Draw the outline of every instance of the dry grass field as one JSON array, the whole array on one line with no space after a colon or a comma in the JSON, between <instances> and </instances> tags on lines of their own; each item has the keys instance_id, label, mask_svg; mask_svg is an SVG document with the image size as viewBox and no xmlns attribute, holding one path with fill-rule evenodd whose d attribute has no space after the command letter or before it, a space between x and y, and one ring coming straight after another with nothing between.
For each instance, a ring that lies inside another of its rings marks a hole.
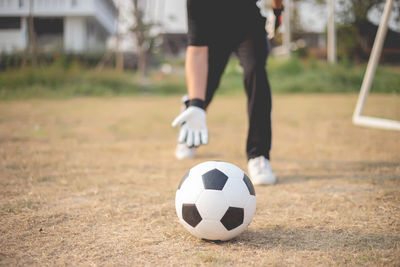
<instances>
[{"instance_id":1,"label":"dry grass field","mask_svg":"<svg viewBox=\"0 0 400 267\"><path fill-rule=\"evenodd\" d=\"M217 97L209 110L210 145L198 149L198 157L192 160L178 161L173 158L177 130L170 127L170 123L179 110L179 97L78 98L63 100L31 100L0 102L0 265L241 265L245 266L288 265L308 266L321 265L400 265L400 132L355 127L350 121L357 95L341 94L302 95L279 95L274 98L272 165L279 179L278 185L270 187L256 187L257 199L257 210L253 221L245 232L234 240L223 243L210 243L192 237L178 222L174 208L175 191L181 178L189 168L202 161L217 159L232 162L245 169L246 106L243 96ZM368 100L366 113L400 120L400 97L395 95L372 95Z\"/></svg>"}]
</instances>

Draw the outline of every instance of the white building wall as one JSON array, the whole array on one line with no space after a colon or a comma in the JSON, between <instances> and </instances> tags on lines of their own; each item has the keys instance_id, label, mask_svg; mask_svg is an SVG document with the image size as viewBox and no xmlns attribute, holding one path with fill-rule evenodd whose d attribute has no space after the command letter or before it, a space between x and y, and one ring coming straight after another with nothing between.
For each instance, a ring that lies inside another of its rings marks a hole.
<instances>
[{"instance_id":1,"label":"white building wall","mask_svg":"<svg viewBox=\"0 0 400 267\"><path fill-rule=\"evenodd\" d=\"M163 1L164 8L163 13L162 22L164 33L187 33L187 17L186 4L186 0L172 0L174 1L157 0L158 2Z\"/></svg>"},{"instance_id":2,"label":"white building wall","mask_svg":"<svg viewBox=\"0 0 400 267\"><path fill-rule=\"evenodd\" d=\"M40 17L59 17L64 19L64 37L63 44L65 52L87 52L93 49L97 52L106 48L106 38L116 32L116 11L112 0L33 0L33 15L35 18ZM26 21L30 11L30 0L0 0L0 17L5 16L20 17L22 20L21 30L0 30L0 52L10 52L16 50L22 50L26 47L28 38ZM95 31L89 32L87 22L95 20Z\"/></svg>"},{"instance_id":3,"label":"white building wall","mask_svg":"<svg viewBox=\"0 0 400 267\"><path fill-rule=\"evenodd\" d=\"M7 53L11 53L15 51L18 51L23 50L24 46L22 44L22 35L20 30L3 30L1 31L0 32L0 51L3 51Z\"/></svg>"},{"instance_id":4,"label":"white building wall","mask_svg":"<svg viewBox=\"0 0 400 267\"><path fill-rule=\"evenodd\" d=\"M87 45L87 34L86 19L83 17L65 17L64 20L64 51L74 53L82 52L87 50L86 43Z\"/></svg>"},{"instance_id":5,"label":"white building wall","mask_svg":"<svg viewBox=\"0 0 400 267\"><path fill-rule=\"evenodd\" d=\"M97 26L97 21L93 19L89 19L85 22L87 22L87 44L88 52L93 53L98 53L103 51L106 49L107 37L106 31L101 27Z\"/></svg>"},{"instance_id":6,"label":"white building wall","mask_svg":"<svg viewBox=\"0 0 400 267\"><path fill-rule=\"evenodd\" d=\"M116 14L112 1L108 0L34 0L32 8L34 17L65 17L74 16L95 17L104 28L111 34L115 33L116 19ZM29 15L29 0L4 0L0 0L0 16L20 16L25 17Z\"/></svg>"},{"instance_id":7,"label":"white building wall","mask_svg":"<svg viewBox=\"0 0 400 267\"><path fill-rule=\"evenodd\" d=\"M109 3L105 0L98 0L98 1L91 3L93 4L93 8L95 11L96 17L99 22L102 22L103 26L110 33L115 33L116 31L116 14L115 14L110 10Z\"/></svg>"}]
</instances>

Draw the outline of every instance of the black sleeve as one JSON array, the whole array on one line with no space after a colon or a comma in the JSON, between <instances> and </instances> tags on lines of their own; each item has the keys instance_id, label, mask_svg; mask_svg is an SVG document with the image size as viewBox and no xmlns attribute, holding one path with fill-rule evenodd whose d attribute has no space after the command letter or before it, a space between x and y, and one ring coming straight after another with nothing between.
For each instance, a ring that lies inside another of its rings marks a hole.
<instances>
[{"instance_id":1,"label":"black sleeve","mask_svg":"<svg viewBox=\"0 0 400 267\"><path fill-rule=\"evenodd\" d=\"M188 28L188 45L197 46L205 46L209 45L211 32L212 19L208 16L211 12L212 8L211 3L213 2L209 0L187 0L187 6Z\"/></svg>"}]
</instances>

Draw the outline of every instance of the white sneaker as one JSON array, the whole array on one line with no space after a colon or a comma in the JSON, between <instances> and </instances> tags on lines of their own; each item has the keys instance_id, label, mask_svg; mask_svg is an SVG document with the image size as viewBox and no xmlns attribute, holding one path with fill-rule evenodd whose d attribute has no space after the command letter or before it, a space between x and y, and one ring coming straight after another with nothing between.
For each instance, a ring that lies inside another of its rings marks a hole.
<instances>
[{"instance_id":1,"label":"white sneaker","mask_svg":"<svg viewBox=\"0 0 400 267\"><path fill-rule=\"evenodd\" d=\"M193 147L191 148L187 147L187 145L183 143L182 144L178 143L176 148L175 150L175 154L176 158L180 160L183 159L189 159L194 157L195 155L195 148Z\"/></svg>"},{"instance_id":2,"label":"white sneaker","mask_svg":"<svg viewBox=\"0 0 400 267\"><path fill-rule=\"evenodd\" d=\"M254 185L272 185L276 182L276 178L271 168L269 160L267 159L263 156L258 156L260 157L253 158L248 161L248 169L250 177Z\"/></svg>"},{"instance_id":3,"label":"white sneaker","mask_svg":"<svg viewBox=\"0 0 400 267\"><path fill-rule=\"evenodd\" d=\"M175 150L175 154L176 158L180 160L183 159L189 159L194 157L195 155L195 149L194 147L192 148L187 147L186 144L182 144L178 143L176 148ZM186 106L185 102L189 100L188 96L186 93L181 99L181 112L185 111L187 107Z\"/></svg>"}]
</instances>

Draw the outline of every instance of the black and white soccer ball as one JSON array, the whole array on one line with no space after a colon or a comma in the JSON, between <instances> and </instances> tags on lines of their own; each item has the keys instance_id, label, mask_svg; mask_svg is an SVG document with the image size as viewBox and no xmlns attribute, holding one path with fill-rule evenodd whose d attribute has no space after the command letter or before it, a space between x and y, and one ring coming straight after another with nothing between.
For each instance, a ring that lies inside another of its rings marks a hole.
<instances>
[{"instance_id":1,"label":"black and white soccer ball","mask_svg":"<svg viewBox=\"0 0 400 267\"><path fill-rule=\"evenodd\" d=\"M250 223L254 215L256 207L256 200L255 191L252 183L246 174L238 167L230 163L217 161L208 161L197 165L190 169L188 173L183 177L176 193L175 205L177 214L180 222L191 234L202 239L223 241L231 239L243 232Z\"/></svg>"}]
</instances>

